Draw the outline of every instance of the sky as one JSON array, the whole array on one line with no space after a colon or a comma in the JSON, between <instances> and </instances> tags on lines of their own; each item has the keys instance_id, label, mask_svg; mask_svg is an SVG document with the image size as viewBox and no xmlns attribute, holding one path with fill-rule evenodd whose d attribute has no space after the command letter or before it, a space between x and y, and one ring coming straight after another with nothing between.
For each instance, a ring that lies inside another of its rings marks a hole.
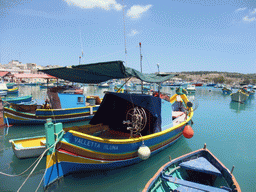
<instances>
[{"instance_id":1,"label":"sky","mask_svg":"<svg viewBox=\"0 0 256 192\"><path fill-rule=\"evenodd\" d=\"M0 0L0 64L6 64L13 60L18 60L23 63L35 63L42 66L53 65L66 66L91 63L120 60L124 61L126 66L136 69L140 71L140 53L142 56L142 72L147 73L153 73L158 71L158 65L160 72L205 71L235 72L242 73L256 73L256 0L248 0L154 0L65 0ZM139 45L141 41L141 50Z\"/></svg>"}]
</instances>

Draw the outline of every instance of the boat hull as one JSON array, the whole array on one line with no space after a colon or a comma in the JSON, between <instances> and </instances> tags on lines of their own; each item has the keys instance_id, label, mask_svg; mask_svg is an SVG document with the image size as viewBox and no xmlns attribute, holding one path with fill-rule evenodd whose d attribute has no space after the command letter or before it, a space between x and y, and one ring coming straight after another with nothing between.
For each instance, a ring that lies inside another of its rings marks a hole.
<instances>
[{"instance_id":1,"label":"boat hull","mask_svg":"<svg viewBox=\"0 0 256 192\"><path fill-rule=\"evenodd\" d=\"M65 135L67 140L60 142L61 149L58 150L53 154L58 156L58 163L54 163L46 169L45 182L45 186L47 186L54 182L58 178L68 174L75 171L90 170L113 169L120 167L128 166L143 161L138 155L138 149L142 144L141 138L136 141L132 142L133 139L130 139L130 142L128 141L121 144L113 144L113 142L108 142L104 139L102 142L96 141L92 138L84 138L69 134L70 135ZM145 145L149 147L151 151L151 155L153 155L168 147L176 142L182 136L182 132L184 128L185 124L178 127L174 130L169 132L163 135L154 137L150 139L144 141ZM47 162L51 161L51 155L47 155ZM73 141L72 145L69 143ZM57 172L53 170L58 170L58 174Z\"/></svg>"},{"instance_id":2,"label":"boat hull","mask_svg":"<svg viewBox=\"0 0 256 192\"><path fill-rule=\"evenodd\" d=\"M238 92L231 94L231 97L232 101L243 103L248 99L249 95L245 93L241 92L243 91L238 91Z\"/></svg>"},{"instance_id":3,"label":"boat hull","mask_svg":"<svg viewBox=\"0 0 256 192\"><path fill-rule=\"evenodd\" d=\"M160 168L157 172L148 182L142 192L153 192L178 191L182 191L181 188L185 191L220 191L224 192L226 191L239 192L241 191L240 187L232 173L211 153L208 149L204 148L184 155L173 160L167 163ZM184 173L182 166L185 164L189 164L188 173L191 173L192 170L195 170L191 167L196 167L195 169L199 170L199 172L193 172L192 177L197 177L198 178L200 173L201 173L204 178L204 181L209 178L207 174L211 175L210 180L214 180L219 176L222 180L220 183L220 179L212 184L208 183L207 185L200 183L198 179L194 182L192 180L188 180L188 175ZM202 158L206 161L198 161L198 159L202 160ZM201 163L196 164L197 161Z\"/></svg>"},{"instance_id":4,"label":"boat hull","mask_svg":"<svg viewBox=\"0 0 256 192\"><path fill-rule=\"evenodd\" d=\"M11 98L3 98L2 101L5 102L17 104L23 102L28 102L32 101L32 95L28 95L28 96L17 97Z\"/></svg>"},{"instance_id":5,"label":"boat hull","mask_svg":"<svg viewBox=\"0 0 256 192\"><path fill-rule=\"evenodd\" d=\"M4 108L4 119L5 123L14 124L44 124L48 118L52 118L54 123L56 123L63 122L61 123L69 122L86 120L90 120L96 112L99 106L95 104L95 106L82 107L69 109L38 109L36 110L36 114L17 111L11 108L5 107Z\"/></svg>"},{"instance_id":6,"label":"boat hull","mask_svg":"<svg viewBox=\"0 0 256 192\"><path fill-rule=\"evenodd\" d=\"M28 158L37 157L41 155L46 149L45 144L46 138L42 136L40 136L38 137L26 138L9 140L10 144L11 143L13 151L16 156L17 157L21 159L24 158Z\"/></svg>"}]
</instances>

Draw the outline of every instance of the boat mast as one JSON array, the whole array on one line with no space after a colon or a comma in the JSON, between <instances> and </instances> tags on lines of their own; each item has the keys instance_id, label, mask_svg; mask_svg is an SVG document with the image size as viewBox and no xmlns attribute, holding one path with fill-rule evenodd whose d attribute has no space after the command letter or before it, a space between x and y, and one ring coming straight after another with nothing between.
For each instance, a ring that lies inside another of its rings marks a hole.
<instances>
[{"instance_id":1,"label":"boat mast","mask_svg":"<svg viewBox=\"0 0 256 192\"><path fill-rule=\"evenodd\" d=\"M140 49L140 60L141 74L142 72L142 60L141 47L141 42L139 43ZM141 92L143 95L143 82L141 79Z\"/></svg>"}]
</instances>

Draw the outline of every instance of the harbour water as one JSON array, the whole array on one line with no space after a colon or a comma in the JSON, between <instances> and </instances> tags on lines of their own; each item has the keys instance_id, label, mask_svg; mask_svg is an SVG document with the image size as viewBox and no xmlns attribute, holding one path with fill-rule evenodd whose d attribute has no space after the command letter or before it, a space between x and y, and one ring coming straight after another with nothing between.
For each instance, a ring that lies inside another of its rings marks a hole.
<instances>
[{"instance_id":1,"label":"harbour water","mask_svg":"<svg viewBox=\"0 0 256 192\"><path fill-rule=\"evenodd\" d=\"M232 166L235 165L234 174L242 190L246 192L256 192L256 181L255 177L256 169L256 127L255 123L256 107L256 101L255 96L249 98L247 102L243 104L232 102L230 96L222 94L221 88L197 87L196 93L189 96L192 100L197 100L199 105L194 114L193 121L194 138L186 139L183 137L170 147L147 160L129 167L122 168L114 170L105 170L90 172L83 171L66 176L48 190L51 191L74 191L122 192L141 191L147 182L163 164L169 161L169 157L174 158L203 147L205 142L208 148L225 166L231 170ZM15 175L19 174L29 167L37 158L19 160L13 153L9 140L17 138L44 135L44 125L36 126L13 126L8 129L0 129L0 172ZM17 191L28 176L31 169L30 171L23 175L15 177L8 177L0 174L0 191ZM44 157L34 172L29 178L20 191L36 191L44 173L45 163ZM34 99L43 102L46 97L46 89L41 90L38 86L26 87L20 87L20 95L27 95L32 94ZM85 87L85 93L89 95L99 95L101 98L108 89L101 89L94 86ZM161 91L165 92L174 93L169 87L163 87ZM64 126L69 126L73 124L81 124L85 122L65 124ZM42 184L37 191L43 191Z\"/></svg>"}]
</instances>

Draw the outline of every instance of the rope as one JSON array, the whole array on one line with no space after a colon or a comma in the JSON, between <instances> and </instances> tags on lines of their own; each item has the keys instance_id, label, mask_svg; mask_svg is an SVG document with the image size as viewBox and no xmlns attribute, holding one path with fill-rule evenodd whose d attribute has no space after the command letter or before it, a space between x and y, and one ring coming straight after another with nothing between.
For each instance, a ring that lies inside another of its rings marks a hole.
<instances>
[{"instance_id":1,"label":"rope","mask_svg":"<svg viewBox=\"0 0 256 192\"><path fill-rule=\"evenodd\" d=\"M59 141L58 135L63 132L65 131L63 130L61 130L58 134L57 132L57 137L55 143L44 151L43 154L41 154L40 158L38 159L40 159L33 169L25 180L17 191L17 192L21 191L20 190L32 174L40 162L44 155L50 148L54 147L55 150L56 145ZM37 189L38 191L39 186L40 186L43 179L42 179L39 184L38 188ZM44 176L46 172L46 170L43 176L44 178ZM52 152L51 156L51 158L53 154ZM49 166L49 162L50 162L49 160L48 164Z\"/></svg>"},{"instance_id":2,"label":"rope","mask_svg":"<svg viewBox=\"0 0 256 192\"><path fill-rule=\"evenodd\" d=\"M21 173L17 175L13 175L1 172L0 173L1 174L6 176L13 177L20 176L27 172L37 161L41 158L42 154L46 154L44 153L49 150L51 147L50 147L44 151L37 159L31 166L30 164L30 167L26 169L26 170Z\"/></svg>"},{"instance_id":3,"label":"rope","mask_svg":"<svg viewBox=\"0 0 256 192\"><path fill-rule=\"evenodd\" d=\"M27 172L32 166L36 163L36 164L25 180L17 191L19 192L20 190L32 174L38 165L41 161L45 154L48 150L54 147L54 149L59 141L58 135L63 132L65 131L63 130L61 130L57 135L56 142L51 146L46 149L36 160L36 161L25 170L21 173L17 175L13 175L1 172L0 173L1 174L6 176L13 177L20 176ZM39 185L36 191L38 190L39 186L40 186L43 179L42 177L42 180L41 180ZM53 154L52 152L51 157L52 159ZM44 178L44 176L46 172L46 170L43 176ZM49 161L47 166L48 166L50 161Z\"/></svg>"}]
</instances>

